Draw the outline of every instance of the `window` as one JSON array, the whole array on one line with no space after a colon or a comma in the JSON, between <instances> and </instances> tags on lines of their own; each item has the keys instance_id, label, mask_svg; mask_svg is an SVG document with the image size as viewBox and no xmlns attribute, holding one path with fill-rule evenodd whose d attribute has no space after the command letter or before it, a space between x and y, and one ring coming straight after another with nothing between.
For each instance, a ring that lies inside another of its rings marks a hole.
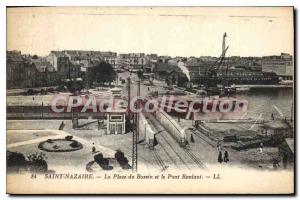
<instances>
[{"instance_id":1,"label":"window","mask_svg":"<svg viewBox=\"0 0 300 200\"><path fill-rule=\"evenodd\" d=\"M110 116L110 120L115 121L115 120L119 121L122 120L122 115L113 115L115 116Z\"/></svg>"}]
</instances>

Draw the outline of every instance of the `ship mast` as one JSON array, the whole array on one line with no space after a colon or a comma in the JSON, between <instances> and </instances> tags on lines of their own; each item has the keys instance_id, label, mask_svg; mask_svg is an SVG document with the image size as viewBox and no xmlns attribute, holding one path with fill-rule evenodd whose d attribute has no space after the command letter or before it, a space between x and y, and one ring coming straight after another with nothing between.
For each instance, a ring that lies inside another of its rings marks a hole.
<instances>
[{"instance_id":1,"label":"ship mast","mask_svg":"<svg viewBox=\"0 0 300 200\"><path fill-rule=\"evenodd\" d=\"M222 55L220 56L225 57L225 52L226 54L225 48L227 50L228 47L226 47L226 38L227 36L226 31L223 36L222 47Z\"/></svg>"},{"instance_id":2,"label":"ship mast","mask_svg":"<svg viewBox=\"0 0 300 200\"><path fill-rule=\"evenodd\" d=\"M226 46L226 38L227 36L226 31L223 35L222 46L222 51L220 56L216 61L211 68L206 71L206 88L208 87L217 85L218 80L217 73L219 70L221 66L224 61L226 53L229 47L230 46Z\"/></svg>"}]
</instances>

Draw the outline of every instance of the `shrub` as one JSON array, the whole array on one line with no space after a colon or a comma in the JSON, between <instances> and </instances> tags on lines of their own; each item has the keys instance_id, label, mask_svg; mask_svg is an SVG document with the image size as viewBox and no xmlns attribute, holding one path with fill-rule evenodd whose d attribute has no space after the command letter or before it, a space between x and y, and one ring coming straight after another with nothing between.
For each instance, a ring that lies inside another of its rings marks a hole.
<instances>
[{"instance_id":1,"label":"shrub","mask_svg":"<svg viewBox=\"0 0 300 200\"><path fill-rule=\"evenodd\" d=\"M123 169L129 169L131 168L129 164L127 163L129 162L127 158L125 156L123 152L119 150L117 150L115 154L115 158L122 168Z\"/></svg>"},{"instance_id":2,"label":"shrub","mask_svg":"<svg viewBox=\"0 0 300 200\"><path fill-rule=\"evenodd\" d=\"M94 156L94 159L97 164L104 170L111 170L114 168L111 166L109 166L109 159L105 158L104 158L102 153L98 153L98 154Z\"/></svg>"},{"instance_id":3,"label":"shrub","mask_svg":"<svg viewBox=\"0 0 300 200\"><path fill-rule=\"evenodd\" d=\"M102 166L102 169L107 170L112 170L113 168L113 167L108 165L106 166Z\"/></svg>"},{"instance_id":4,"label":"shrub","mask_svg":"<svg viewBox=\"0 0 300 200\"><path fill-rule=\"evenodd\" d=\"M74 141L69 145L73 148L75 148L80 146L80 144L76 141Z\"/></svg>"},{"instance_id":5,"label":"shrub","mask_svg":"<svg viewBox=\"0 0 300 200\"><path fill-rule=\"evenodd\" d=\"M47 94L47 90L43 89L40 90L41 95L46 95Z\"/></svg>"},{"instance_id":6,"label":"shrub","mask_svg":"<svg viewBox=\"0 0 300 200\"><path fill-rule=\"evenodd\" d=\"M65 139L69 141L73 139L73 136L66 136Z\"/></svg>"},{"instance_id":7,"label":"shrub","mask_svg":"<svg viewBox=\"0 0 300 200\"><path fill-rule=\"evenodd\" d=\"M36 153L29 155L28 158L30 166L29 170L33 172L44 172L48 171L48 165L46 161L46 157L44 153Z\"/></svg>"},{"instance_id":8,"label":"shrub","mask_svg":"<svg viewBox=\"0 0 300 200\"><path fill-rule=\"evenodd\" d=\"M28 89L26 93L28 95L36 95L38 92L32 89Z\"/></svg>"},{"instance_id":9,"label":"shrub","mask_svg":"<svg viewBox=\"0 0 300 200\"><path fill-rule=\"evenodd\" d=\"M120 158L117 160L121 166L124 165L128 164L128 159L125 157L121 158Z\"/></svg>"},{"instance_id":10,"label":"shrub","mask_svg":"<svg viewBox=\"0 0 300 200\"><path fill-rule=\"evenodd\" d=\"M103 158L103 154L101 153L99 153L95 155L94 158L95 162L100 163Z\"/></svg>"},{"instance_id":11,"label":"shrub","mask_svg":"<svg viewBox=\"0 0 300 200\"><path fill-rule=\"evenodd\" d=\"M124 158L124 154L121 150L117 150L114 156L116 160L117 159L118 160L120 158Z\"/></svg>"},{"instance_id":12,"label":"shrub","mask_svg":"<svg viewBox=\"0 0 300 200\"><path fill-rule=\"evenodd\" d=\"M7 151L7 165L8 169L17 170L17 171L21 169L23 169L27 167L28 161L27 161L25 156L21 153L17 152L13 152Z\"/></svg>"},{"instance_id":13,"label":"shrub","mask_svg":"<svg viewBox=\"0 0 300 200\"><path fill-rule=\"evenodd\" d=\"M7 164L8 170L18 171L21 170L29 170L32 172L47 172L48 170L48 165L46 161L47 158L44 153L34 153L28 156L26 160L26 158L22 153L16 152L12 152L8 151L7 154Z\"/></svg>"},{"instance_id":14,"label":"shrub","mask_svg":"<svg viewBox=\"0 0 300 200\"><path fill-rule=\"evenodd\" d=\"M52 93L56 90L55 89L51 87L52 88L48 88L47 91Z\"/></svg>"},{"instance_id":15,"label":"shrub","mask_svg":"<svg viewBox=\"0 0 300 200\"><path fill-rule=\"evenodd\" d=\"M102 165L108 166L109 164L109 160L107 158L103 158L102 161Z\"/></svg>"},{"instance_id":16,"label":"shrub","mask_svg":"<svg viewBox=\"0 0 300 200\"><path fill-rule=\"evenodd\" d=\"M33 162L32 161L30 168L29 167L30 171L35 172L47 172L48 170L48 165L46 161L44 160L37 160Z\"/></svg>"}]
</instances>

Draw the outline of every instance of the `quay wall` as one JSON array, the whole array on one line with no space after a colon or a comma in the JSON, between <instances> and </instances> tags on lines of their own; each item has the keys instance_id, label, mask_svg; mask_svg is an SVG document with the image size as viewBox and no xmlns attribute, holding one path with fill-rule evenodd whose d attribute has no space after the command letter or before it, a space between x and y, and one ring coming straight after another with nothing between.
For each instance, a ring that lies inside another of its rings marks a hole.
<instances>
[{"instance_id":1,"label":"quay wall","mask_svg":"<svg viewBox=\"0 0 300 200\"><path fill-rule=\"evenodd\" d=\"M46 106L7 106L6 109L6 114L7 119L72 119L72 113L70 112L66 112L56 113L52 111L50 107ZM78 115L79 119L92 118L90 117L97 119L105 119L105 113L101 112L95 112L97 113L89 112L78 112Z\"/></svg>"}]
</instances>

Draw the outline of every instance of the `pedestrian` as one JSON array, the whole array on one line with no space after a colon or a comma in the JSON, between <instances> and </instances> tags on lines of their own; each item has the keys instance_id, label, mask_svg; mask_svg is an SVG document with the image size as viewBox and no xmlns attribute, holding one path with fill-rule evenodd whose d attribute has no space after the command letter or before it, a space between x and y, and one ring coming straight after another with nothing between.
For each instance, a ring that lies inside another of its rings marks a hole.
<instances>
[{"instance_id":1,"label":"pedestrian","mask_svg":"<svg viewBox=\"0 0 300 200\"><path fill-rule=\"evenodd\" d=\"M64 122L65 121L62 121L59 127L59 130L63 130L65 125Z\"/></svg>"},{"instance_id":2,"label":"pedestrian","mask_svg":"<svg viewBox=\"0 0 300 200\"><path fill-rule=\"evenodd\" d=\"M185 145L188 145L189 143L187 139L185 142Z\"/></svg>"},{"instance_id":3,"label":"pedestrian","mask_svg":"<svg viewBox=\"0 0 300 200\"><path fill-rule=\"evenodd\" d=\"M101 126L100 120L99 119L97 120L98 126L98 130L100 130Z\"/></svg>"},{"instance_id":4,"label":"pedestrian","mask_svg":"<svg viewBox=\"0 0 300 200\"><path fill-rule=\"evenodd\" d=\"M222 153L223 152L219 151L218 160L219 163L222 163L223 162Z\"/></svg>"},{"instance_id":5,"label":"pedestrian","mask_svg":"<svg viewBox=\"0 0 300 200\"><path fill-rule=\"evenodd\" d=\"M259 152L262 153L263 151L263 143L260 143Z\"/></svg>"},{"instance_id":6,"label":"pedestrian","mask_svg":"<svg viewBox=\"0 0 300 200\"><path fill-rule=\"evenodd\" d=\"M96 149L94 144L93 142L92 153L92 154L96 153Z\"/></svg>"},{"instance_id":7,"label":"pedestrian","mask_svg":"<svg viewBox=\"0 0 300 200\"><path fill-rule=\"evenodd\" d=\"M219 140L217 143L217 150L220 151L221 151L221 144Z\"/></svg>"},{"instance_id":8,"label":"pedestrian","mask_svg":"<svg viewBox=\"0 0 300 200\"><path fill-rule=\"evenodd\" d=\"M229 156L228 151L225 151L224 156L224 162L229 162Z\"/></svg>"},{"instance_id":9,"label":"pedestrian","mask_svg":"<svg viewBox=\"0 0 300 200\"><path fill-rule=\"evenodd\" d=\"M193 144L195 142L194 139L193 134L191 134L190 140Z\"/></svg>"},{"instance_id":10,"label":"pedestrian","mask_svg":"<svg viewBox=\"0 0 300 200\"><path fill-rule=\"evenodd\" d=\"M279 163L277 159L274 159L273 162L273 167L275 170L279 167Z\"/></svg>"}]
</instances>

